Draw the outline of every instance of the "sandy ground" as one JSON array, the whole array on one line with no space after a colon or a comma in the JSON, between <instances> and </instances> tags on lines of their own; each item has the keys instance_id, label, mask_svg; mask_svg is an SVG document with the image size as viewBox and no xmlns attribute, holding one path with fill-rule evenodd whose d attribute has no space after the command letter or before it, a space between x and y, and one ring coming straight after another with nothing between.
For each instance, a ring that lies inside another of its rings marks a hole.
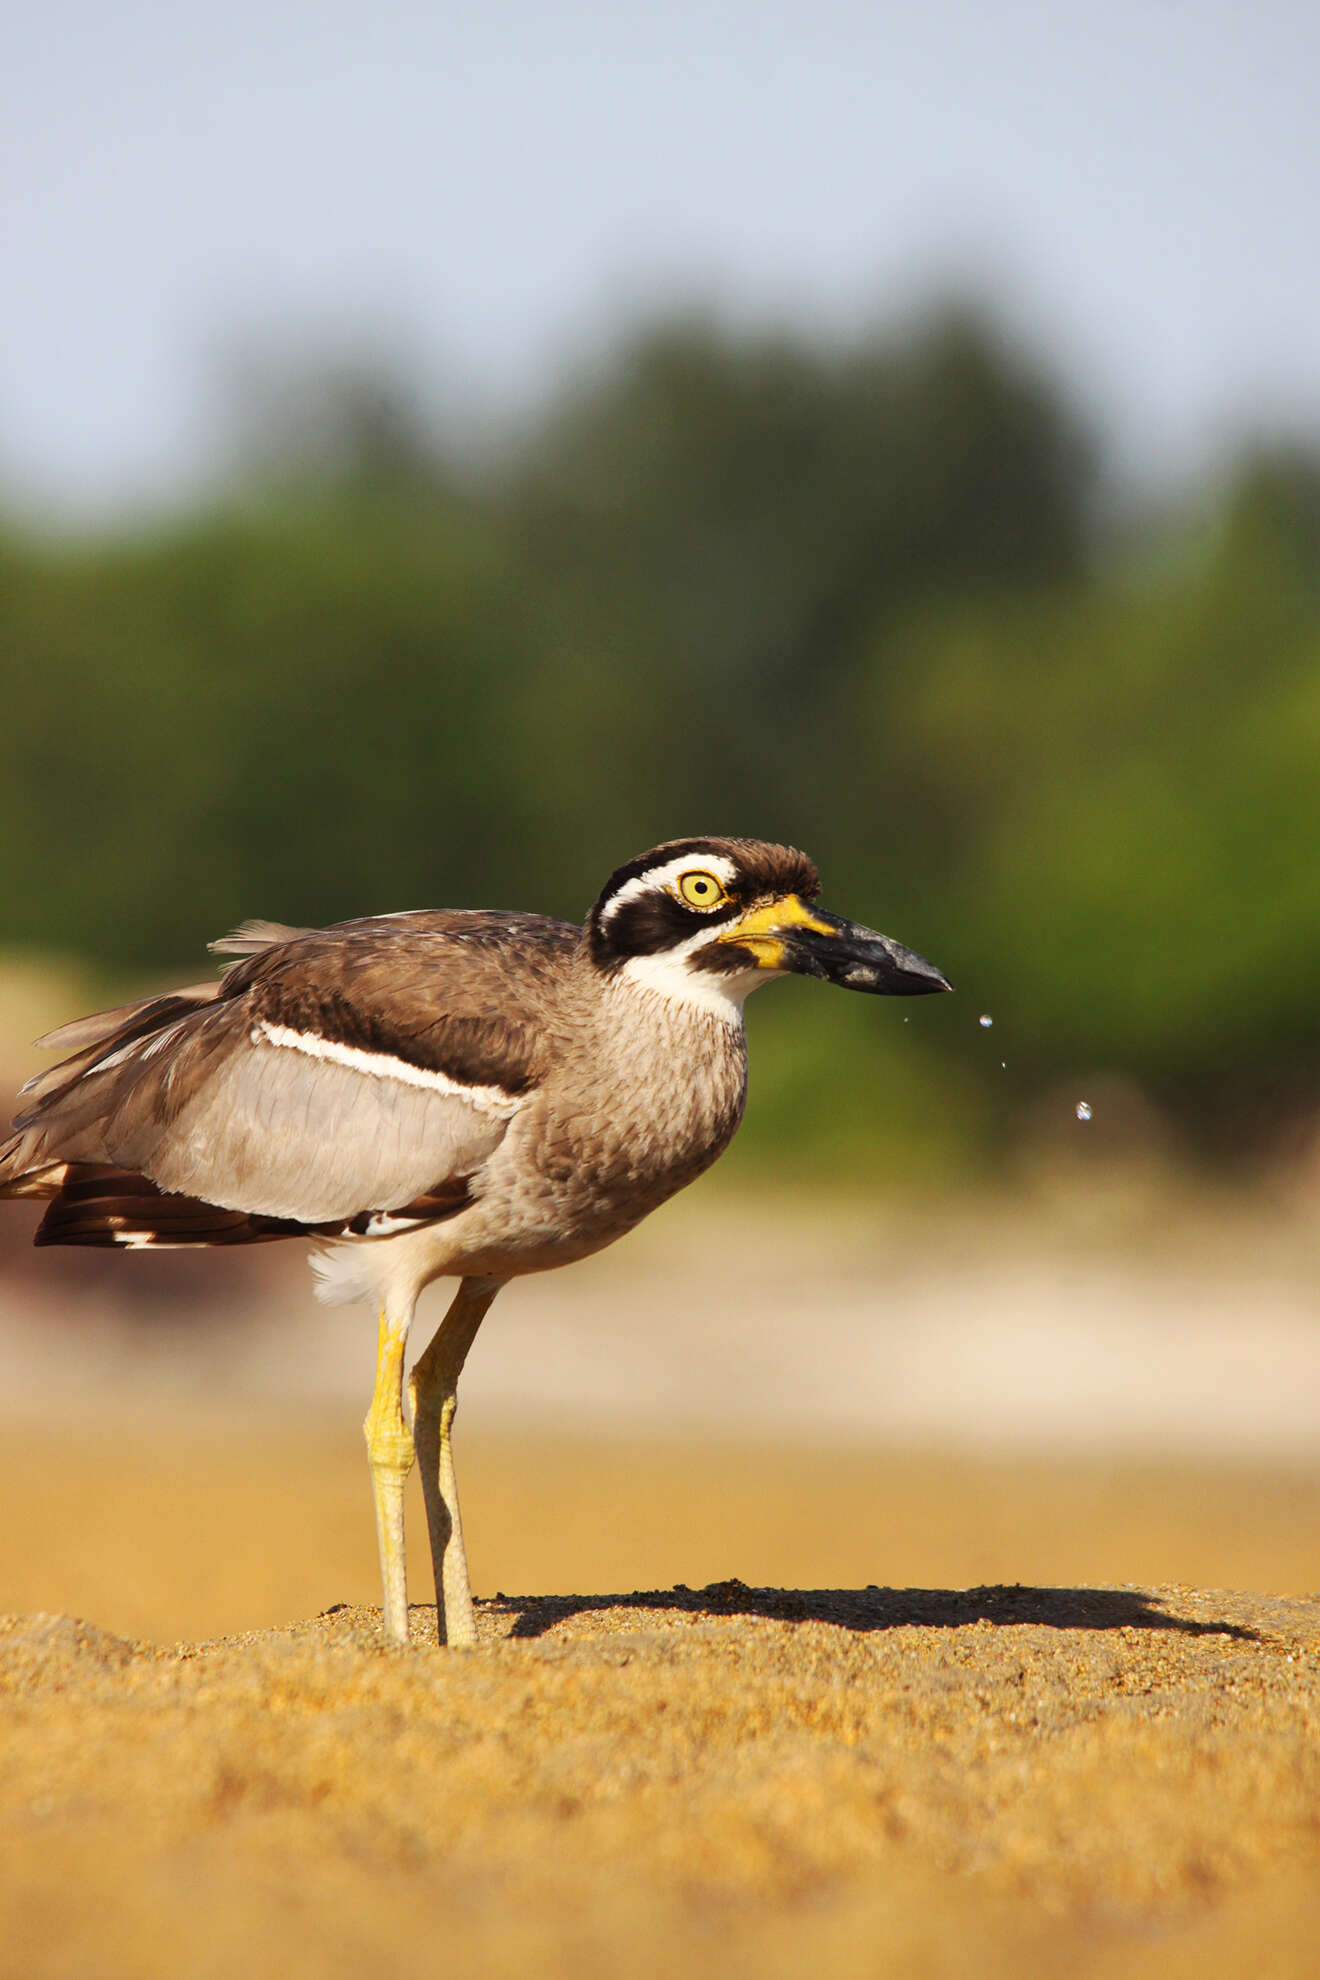
<instances>
[{"instance_id":1,"label":"sandy ground","mask_svg":"<svg viewBox=\"0 0 1320 1980\"><path fill-rule=\"evenodd\" d=\"M409 1508L415 1646L389 1654L377 1640L374 1542L359 1425L371 1379L370 1325L313 1308L301 1269L111 1260L20 1263L0 1287L0 1664L0 1972L60 1976L504 1974L786 1976L816 1961L840 1976L1303 1976L1320 1963L1320 1346L1310 1225L1269 1210L1139 1228L1104 1202L1028 1230L985 1217L834 1220L826 1229L715 1204L656 1223L603 1260L506 1294L475 1349L459 1427L460 1473L484 1642L468 1654L431 1650L420 1501Z\"/></svg>"},{"instance_id":2,"label":"sandy ground","mask_svg":"<svg viewBox=\"0 0 1320 1980\"><path fill-rule=\"evenodd\" d=\"M483 1643L474 1653L433 1650L433 1612L414 1606L415 1646L398 1655L379 1645L363 1466L353 1429L212 1412L161 1431L12 1426L3 1447L0 1680L0 1971L42 1975L430 1974L793 1975L814 1959L841 1975L1312 1975L1320 1922L1320 1597L1198 1592L1172 1577L1302 1590L1315 1581L1320 1472L698 1445L468 1436L461 1456Z\"/></svg>"}]
</instances>

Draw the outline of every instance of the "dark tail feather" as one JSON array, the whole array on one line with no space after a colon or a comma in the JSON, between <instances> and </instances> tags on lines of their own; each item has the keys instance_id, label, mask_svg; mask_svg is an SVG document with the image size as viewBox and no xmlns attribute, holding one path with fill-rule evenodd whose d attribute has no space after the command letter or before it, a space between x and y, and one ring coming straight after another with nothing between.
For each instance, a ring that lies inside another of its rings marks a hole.
<instances>
[{"instance_id":1,"label":"dark tail feather","mask_svg":"<svg viewBox=\"0 0 1320 1980\"><path fill-rule=\"evenodd\" d=\"M146 1249L243 1244L316 1234L296 1221L226 1209L191 1197L161 1192L148 1178L131 1171L70 1164L58 1193L52 1198L33 1239L36 1246L65 1245Z\"/></svg>"},{"instance_id":2,"label":"dark tail feather","mask_svg":"<svg viewBox=\"0 0 1320 1980\"><path fill-rule=\"evenodd\" d=\"M388 1213L365 1211L351 1218L319 1224L226 1208L190 1196L165 1192L140 1173L105 1165L69 1163L31 1172L2 1194L46 1196L49 1204L32 1241L38 1246L65 1245L133 1249L160 1249L193 1246L211 1247L298 1238L383 1237L455 1216L472 1201L469 1176L452 1178L408 1204Z\"/></svg>"}]
</instances>

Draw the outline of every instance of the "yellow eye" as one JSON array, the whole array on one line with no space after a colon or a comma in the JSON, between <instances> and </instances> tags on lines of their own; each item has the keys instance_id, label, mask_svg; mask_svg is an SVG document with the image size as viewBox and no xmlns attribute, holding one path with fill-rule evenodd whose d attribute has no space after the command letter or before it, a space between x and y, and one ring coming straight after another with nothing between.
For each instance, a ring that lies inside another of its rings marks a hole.
<instances>
[{"instance_id":1,"label":"yellow eye","mask_svg":"<svg viewBox=\"0 0 1320 1980\"><path fill-rule=\"evenodd\" d=\"M725 889L719 880L707 871L694 870L682 875L678 883L679 893L684 902L697 909L708 910L724 904L728 897Z\"/></svg>"}]
</instances>

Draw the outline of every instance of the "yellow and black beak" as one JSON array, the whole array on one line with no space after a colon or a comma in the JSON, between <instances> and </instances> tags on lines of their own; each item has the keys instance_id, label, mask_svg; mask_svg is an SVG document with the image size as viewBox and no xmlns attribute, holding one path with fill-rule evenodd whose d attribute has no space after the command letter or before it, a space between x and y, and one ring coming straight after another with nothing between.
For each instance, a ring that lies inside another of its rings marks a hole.
<instances>
[{"instance_id":1,"label":"yellow and black beak","mask_svg":"<svg viewBox=\"0 0 1320 1980\"><path fill-rule=\"evenodd\" d=\"M760 968L814 976L844 987L871 994L918 995L948 991L952 988L941 972L914 952L882 934L808 904L795 894L755 906L721 932L720 940L746 950Z\"/></svg>"}]
</instances>

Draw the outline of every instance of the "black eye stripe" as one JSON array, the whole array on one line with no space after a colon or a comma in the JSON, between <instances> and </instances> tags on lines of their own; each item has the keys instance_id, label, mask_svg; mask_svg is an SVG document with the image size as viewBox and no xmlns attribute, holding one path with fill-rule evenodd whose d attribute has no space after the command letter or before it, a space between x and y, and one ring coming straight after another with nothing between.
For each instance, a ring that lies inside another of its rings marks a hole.
<instances>
[{"instance_id":1,"label":"black eye stripe","mask_svg":"<svg viewBox=\"0 0 1320 1980\"><path fill-rule=\"evenodd\" d=\"M663 886L622 903L596 933L596 959L603 964L620 961L629 956L658 954L687 942L697 931L715 929L741 912L737 903L730 899L713 908L690 907Z\"/></svg>"}]
</instances>

